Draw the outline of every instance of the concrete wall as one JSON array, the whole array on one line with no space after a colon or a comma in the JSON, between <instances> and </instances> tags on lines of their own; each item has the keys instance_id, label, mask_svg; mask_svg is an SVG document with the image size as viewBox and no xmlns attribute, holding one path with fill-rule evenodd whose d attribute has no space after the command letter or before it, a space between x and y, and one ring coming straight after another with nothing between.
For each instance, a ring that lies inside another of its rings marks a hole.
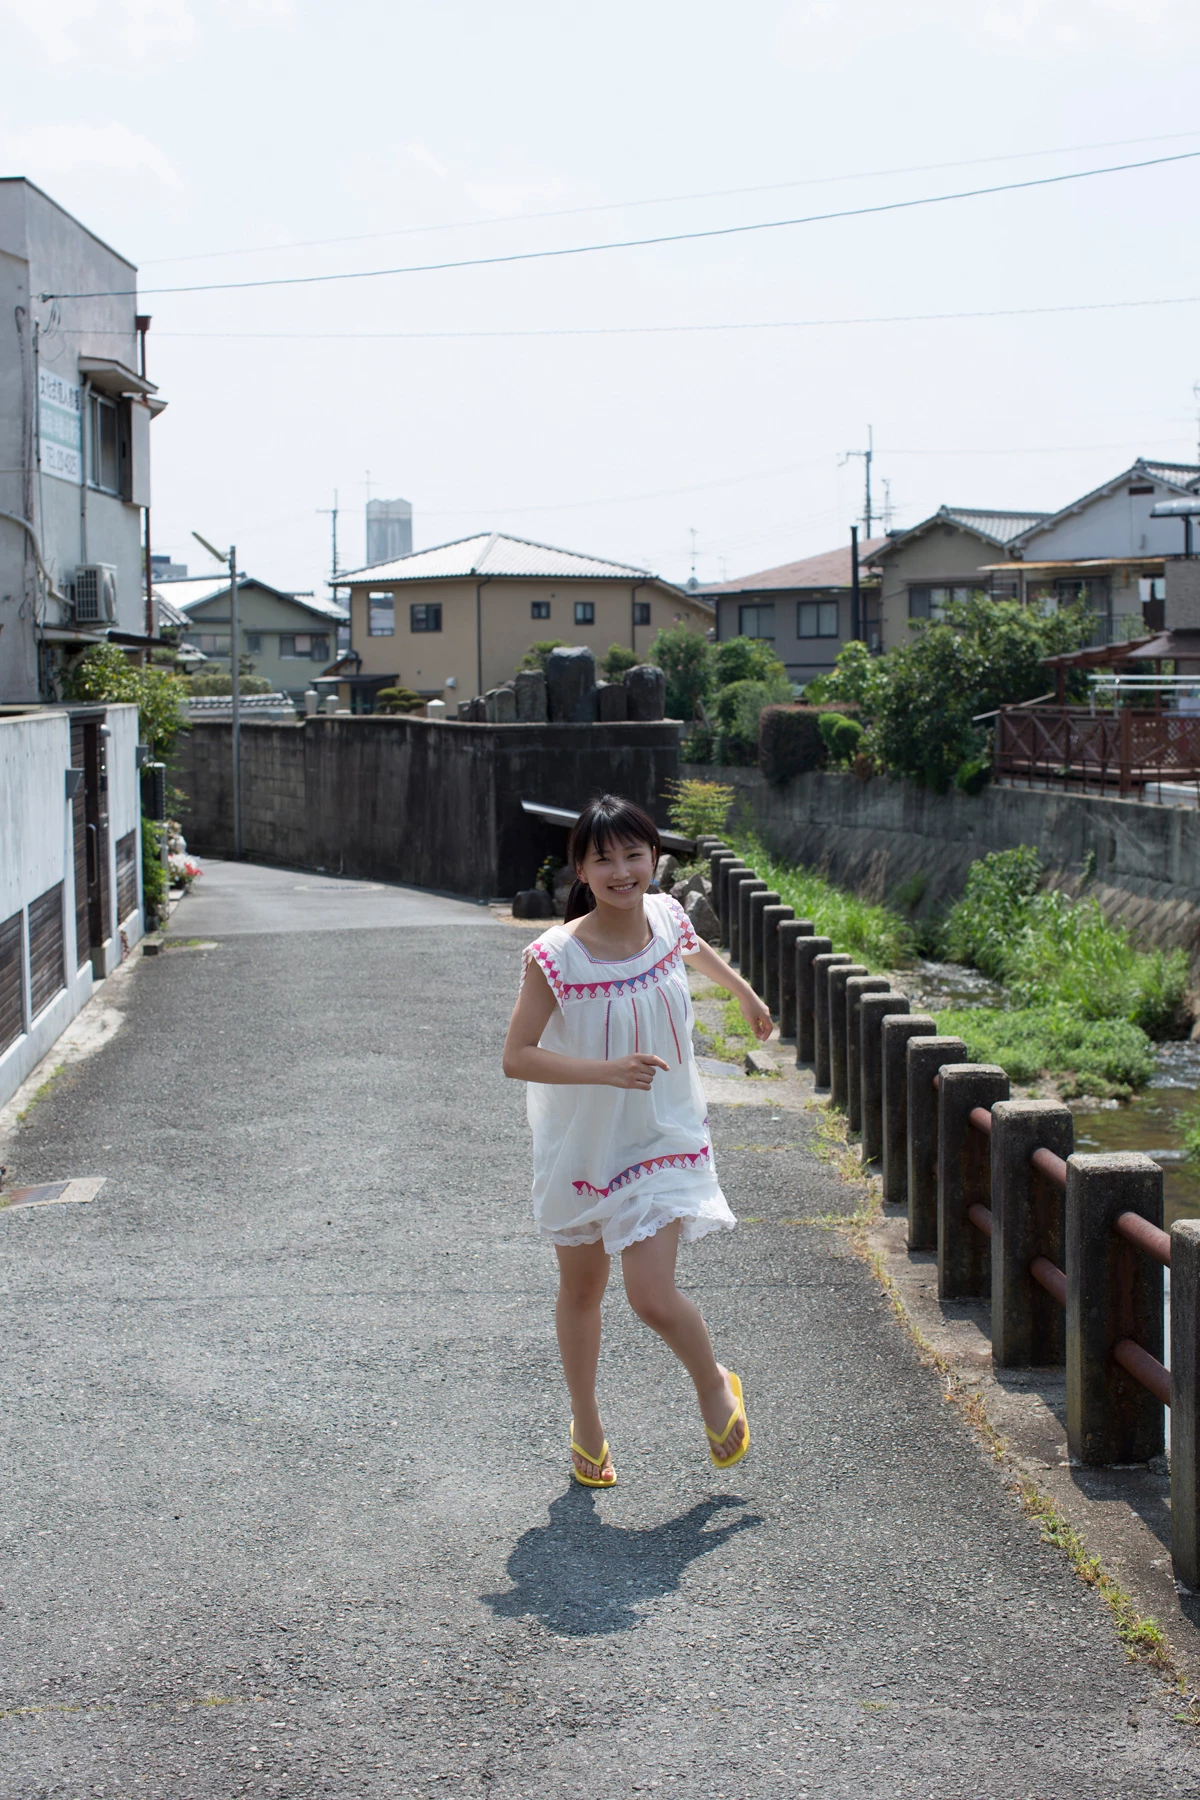
<instances>
[{"instance_id":1,"label":"concrete wall","mask_svg":"<svg viewBox=\"0 0 1200 1800\"><path fill-rule=\"evenodd\" d=\"M785 859L824 870L834 880L873 900L899 901L905 911L918 888L920 915L940 908L960 895L971 863L990 852L1028 844L1040 849L1056 887L1079 891L1090 851L1096 866L1086 889L1111 916L1129 925L1143 945L1185 948L1200 966L1200 815L1195 810L991 786L975 799L956 793L942 796L878 776L864 783L851 774L817 773L800 776L782 787L769 787L758 770L684 766L680 774L730 784L738 793L736 816Z\"/></svg>"},{"instance_id":2,"label":"concrete wall","mask_svg":"<svg viewBox=\"0 0 1200 1800\"><path fill-rule=\"evenodd\" d=\"M137 707L130 705L114 705L107 708L106 723L112 734L109 742L108 757L110 839L109 850L109 877L115 918L117 889L116 870L116 846L119 839L136 830L137 866L137 905L125 918L116 920L116 928L104 948L104 974L110 973L143 935L141 840L141 793L136 751L139 739Z\"/></svg>"},{"instance_id":3,"label":"concrete wall","mask_svg":"<svg viewBox=\"0 0 1200 1800\"><path fill-rule=\"evenodd\" d=\"M665 824L665 785L677 773L680 727L675 723L584 725L492 725L439 722L403 717L338 715L291 723L250 723L242 726L243 849L248 856L266 861L384 878L484 899L509 895L532 884L546 854L563 854L563 830L542 825L521 812L521 799L576 809L596 793L615 790L639 802ZM194 724L176 754L172 777L189 797L181 821L191 849L228 855L232 842L229 722Z\"/></svg>"}]
</instances>

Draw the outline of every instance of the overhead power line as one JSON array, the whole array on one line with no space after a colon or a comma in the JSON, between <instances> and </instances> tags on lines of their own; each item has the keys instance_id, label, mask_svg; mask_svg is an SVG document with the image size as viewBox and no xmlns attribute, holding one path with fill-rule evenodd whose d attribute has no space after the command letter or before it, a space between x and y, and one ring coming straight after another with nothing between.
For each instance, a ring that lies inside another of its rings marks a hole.
<instances>
[{"instance_id":1,"label":"overhead power line","mask_svg":"<svg viewBox=\"0 0 1200 1800\"><path fill-rule=\"evenodd\" d=\"M637 248L748 235L844 219L872 216L1002 194L1054 186L1086 179L1178 163L1200 157L1200 150L1157 158L924 197L880 203L812 215L571 246L378 269L184 285L140 290L142 297L179 294L305 286L560 259ZM138 296L138 288L41 294L42 301Z\"/></svg>"},{"instance_id":2,"label":"overhead power line","mask_svg":"<svg viewBox=\"0 0 1200 1800\"><path fill-rule=\"evenodd\" d=\"M1016 317L1200 304L1200 295L1103 302L1088 302L1043 306L896 315L874 315L783 321L758 321L592 327L494 328L441 331L341 332L162 331L155 334L157 339L244 341L410 341L477 339L529 339L799 330L817 328Z\"/></svg>"},{"instance_id":3,"label":"overhead power line","mask_svg":"<svg viewBox=\"0 0 1200 1800\"><path fill-rule=\"evenodd\" d=\"M1200 132L1190 131L1121 140L1109 140L940 162L797 178L783 182L758 184L529 212L394 228L379 232L348 234L325 238L144 259L140 267L162 266L173 263L279 253L304 248L319 248L349 243L380 241L392 238L598 214L647 207L792 190L804 187L838 184L860 180L989 165L1049 156L1084 153L1091 150L1186 140L1200 136Z\"/></svg>"}]
</instances>

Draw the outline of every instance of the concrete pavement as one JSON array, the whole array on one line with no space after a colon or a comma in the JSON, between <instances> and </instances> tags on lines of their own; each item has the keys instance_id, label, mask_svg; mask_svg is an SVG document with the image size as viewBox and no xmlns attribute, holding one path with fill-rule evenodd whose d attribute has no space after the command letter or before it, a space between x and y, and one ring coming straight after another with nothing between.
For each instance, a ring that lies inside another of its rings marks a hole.
<instances>
[{"instance_id":1,"label":"concrete pavement","mask_svg":"<svg viewBox=\"0 0 1200 1800\"><path fill-rule=\"evenodd\" d=\"M725 1083L712 1115L718 1160L742 1228L685 1253L684 1275L747 1391L755 1446L735 1472L712 1470L685 1377L610 1290L602 1377L605 1419L623 1485L597 1497L567 1483L566 1408L553 1341L553 1261L530 1232L524 1095L498 1068L524 934L455 901L398 893L326 889L315 918L295 885L318 878L241 867L185 901L174 919L178 947L140 965L124 989L125 1024L100 1053L65 1070L3 1151L13 1181L105 1175L94 1204L0 1213L6 1333L0 1516L0 1797L64 1796L576 1796L599 1791L752 1800L892 1795L947 1800L1161 1800L1198 1791L1200 1749L1150 1672L1124 1660L1105 1610L1023 1515L944 1400L863 1267L818 1216L845 1211L853 1196L812 1152L815 1115L771 1105L771 1083Z\"/></svg>"}]
</instances>

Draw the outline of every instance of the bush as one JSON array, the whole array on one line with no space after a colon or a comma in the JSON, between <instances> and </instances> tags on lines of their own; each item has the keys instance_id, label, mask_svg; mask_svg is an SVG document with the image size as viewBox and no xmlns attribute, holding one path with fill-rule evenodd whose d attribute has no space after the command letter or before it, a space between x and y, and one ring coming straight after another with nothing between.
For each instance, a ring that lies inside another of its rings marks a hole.
<instances>
[{"instance_id":1,"label":"bush","mask_svg":"<svg viewBox=\"0 0 1200 1800\"><path fill-rule=\"evenodd\" d=\"M117 645L109 643L89 649L70 670L64 683L64 695L68 700L137 704L140 737L148 744L154 760L166 760L187 723L180 704L186 693L185 683L177 676L161 668L142 668L130 662Z\"/></svg>"},{"instance_id":2,"label":"bush","mask_svg":"<svg viewBox=\"0 0 1200 1800\"><path fill-rule=\"evenodd\" d=\"M232 677L230 673L214 669L210 671L203 671L190 678L189 687L191 694L198 696L232 695ZM271 682L266 677L243 673L239 680L240 693L244 695L269 693L273 691Z\"/></svg>"},{"instance_id":3,"label":"bush","mask_svg":"<svg viewBox=\"0 0 1200 1800\"><path fill-rule=\"evenodd\" d=\"M668 783L668 817L672 826L682 835L693 838L718 835L724 830L734 798L734 789L721 784L690 779L677 779Z\"/></svg>"},{"instance_id":4,"label":"bush","mask_svg":"<svg viewBox=\"0 0 1200 1800\"><path fill-rule=\"evenodd\" d=\"M627 670L639 664L641 660L636 652L627 646L612 643L600 663L600 671L606 680L620 684Z\"/></svg>"},{"instance_id":5,"label":"bush","mask_svg":"<svg viewBox=\"0 0 1200 1800\"><path fill-rule=\"evenodd\" d=\"M863 736L863 726L856 720L835 712L819 714L818 725L821 737L829 754L830 762L844 766L853 763Z\"/></svg>"},{"instance_id":6,"label":"bush","mask_svg":"<svg viewBox=\"0 0 1200 1800\"><path fill-rule=\"evenodd\" d=\"M709 725L693 724L689 736L682 741L680 747L680 760L684 763L703 764L710 763L716 760L717 735Z\"/></svg>"},{"instance_id":7,"label":"bush","mask_svg":"<svg viewBox=\"0 0 1200 1800\"><path fill-rule=\"evenodd\" d=\"M819 715L812 707L769 705L761 712L759 724L759 766L770 785L782 785L797 775L817 769L822 761L825 745L819 726Z\"/></svg>"},{"instance_id":8,"label":"bush","mask_svg":"<svg viewBox=\"0 0 1200 1800\"><path fill-rule=\"evenodd\" d=\"M1089 1020L1062 1004L1005 1011L989 1009L958 1009L938 1014L939 1030L963 1038L970 1060L1001 1064L1014 1082L1032 1082L1051 1075L1063 1097L1091 1096L1125 1098L1151 1078L1154 1066L1153 1046L1143 1030L1123 1019Z\"/></svg>"},{"instance_id":9,"label":"bush","mask_svg":"<svg viewBox=\"0 0 1200 1800\"><path fill-rule=\"evenodd\" d=\"M155 928L166 919L167 890L167 876L161 860L162 828L156 821L143 814L142 819L142 877L145 924L148 930Z\"/></svg>"},{"instance_id":10,"label":"bush","mask_svg":"<svg viewBox=\"0 0 1200 1800\"><path fill-rule=\"evenodd\" d=\"M748 679L735 681L720 689L716 698L715 709L726 753L736 762L752 764L757 761L760 719L765 706L791 699L791 690L785 676L781 673L766 679Z\"/></svg>"},{"instance_id":11,"label":"bush","mask_svg":"<svg viewBox=\"0 0 1200 1800\"><path fill-rule=\"evenodd\" d=\"M739 636L724 641L714 646L711 653L714 678L718 688L725 688L732 684L748 680L768 681L781 677L786 683L786 674L783 665L778 660L771 645L760 640ZM790 682L783 698L791 698Z\"/></svg>"},{"instance_id":12,"label":"bush","mask_svg":"<svg viewBox=\"0 0 1200 1800\"><path fill-rule=\"evenodd\" d=\"M565 640L556 639L552 640L540 640L531 645L524 655L519 667L523 669L541 669L545 674L550 653L556 648L567 647Z\"/></svg>"},{"instance_id":13,"label":"bush","mask_svg":"<svg viewBox=\"0 0 1200 1800\"><path fill-rule=\"evenodd\" d=\"M966 795L973 797L979 794L991 779L993 767L989 759L982 758L963 762L955 773L955 786Z\"/></svg>"},{"instance_id":14,"label":"bush","mask_svg":"<svg viewBox=\"0 0 1200 1800\"><path fill-rule=\"evenodd\" d=\"M386 714L397 713L411 713L425 706L426 702L422 697L413 691L402 687L378 689L375 698L375 710Z\"/></svg>"},{"instance_id":15,"label":"bush","mask_svg":"<svg viewBox=\"0 0 1200 1800\"><path fill-rule=\"evenodd\" d=\"M665 708L668 717L689 721L696 717L698 705L703 703L711 692L714 678L710 646L702 634L681 625L659 630L650 649L649 661L663 669L666 679Z\"/></svg>"}]
</instances>

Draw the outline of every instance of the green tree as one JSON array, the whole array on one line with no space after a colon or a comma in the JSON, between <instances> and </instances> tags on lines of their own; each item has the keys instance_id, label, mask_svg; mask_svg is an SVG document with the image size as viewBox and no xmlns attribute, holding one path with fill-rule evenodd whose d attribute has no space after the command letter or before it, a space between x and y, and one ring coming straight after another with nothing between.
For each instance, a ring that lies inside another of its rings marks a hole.
<instances>
[{"instance_id":1,"label":"green tree","mask_svg":"<svg viewBox=\"0 0 1200 1800\"><path fill-rule=\"evenodd\" d=\"M659 630L649 651L649 661L663 669L666 680L665 705L667 716L689 722L695 717L697 705L708 699L712 686L711 648L700 633L681 625Z\"/></svg>"},{"instance_id":2,"label":"green tree","mask_svg":"<svg viewBox=\"0 0 1200 1800\"><path fill-rule=\"evenodd\" d=\"M85 702L133 703L138 707L140 736L148 745L156 761L168 757L186 723L180 704L187 692L184 680L162 668L141 668L130 661L116 644L103 644L87 650L69 672L64 685L66 699Z\"/></svg>"},{"instance_id":3,"label":"green tree","mask_svg":"<svg viewBox=\"0 0 1200 1800\"><path fill-rule=\"evenodd\" d=\"M599 665L604 678L611 682L621 682L626 671L631 668L638 665L641 660L636 652L627 646L613 642Z\"/></svg>"},{"instance_id":4,"label":"green tree","mask_svg":"<svg viewBox=\"0 0 1200 1800\"><path fill-rule=\"evenodd\" d=\"M526 652L519 667L523 669L541 669L545 674L549 655L553 650L565 646L565 640L557 639L553 640L541 640L534 643Z\"/></svg>"},{"instance_id":5,"label":"green tree","mask_svg":"<svg viewBox=\"0 0 1200 1800\"><path fill-rule=\"evenodd\" d=\"M746 680L768 681L777 676L787 679L784 667L777 659L772 645L763 641L742 636L737 636L715 645L712 650L712 661L715 683L719 687Z\"/></svg>"}]
</instances>

